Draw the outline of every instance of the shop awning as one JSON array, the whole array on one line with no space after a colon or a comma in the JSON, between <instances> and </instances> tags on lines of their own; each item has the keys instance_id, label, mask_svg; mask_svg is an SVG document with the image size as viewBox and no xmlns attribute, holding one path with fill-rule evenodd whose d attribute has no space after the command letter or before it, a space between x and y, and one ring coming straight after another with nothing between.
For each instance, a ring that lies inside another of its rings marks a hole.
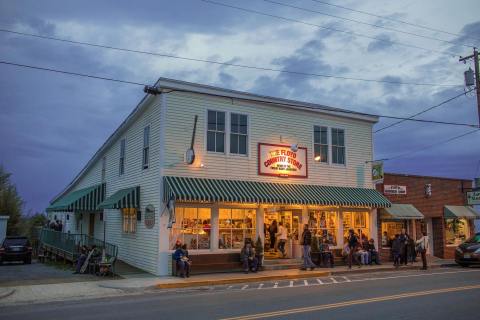
<instances>
[{"instance_id":1,"label":"shop awning","mask_svg":"<svg viewBox=\"0 0 480 320\"><path fill-rule=\"evenodd\" d=\"M476 210L471 207L467 206L444 206L444 217L448 219L462 218L473 219L478 219L480 218L480 214Z\"/></svg>"},{"instance_id":2,"label":"shop awning","mask_svg":"<svg viewBox=\"0 0 480 320\"><path fill-rule=\"evenodd\" d=\"M409 204L396 204L392 203L391 207L389 207L382 209L381 216L382 219L402 220L415 219L423 219L424 215L417 209L413 205Z\"/></svg>"},{"instance_id":3,"label":"shop awning","mask_svg":"<svg viewBox=\"0 0 480 320\"><path fill-rule=\"evenodd\" d=\"M135 186L137 187L132 187L124 189L119 190L109 197L98 206L99 209L110 209L133 208L140 208L140 186Z\"/></svg>"},{"instance_id":4,"label":"shop awning","mask_svg":"<svg viewBox=\"0 0 480 320\"><path fill-rule=\"evenodd\" d=\"M49 206L46 210L47 212L62 211L72 212L73 211L96 211L98 204L102 202L105 198L105 194L106 188L105 184L94 185L94 186L78 190L67 194L60 198Z\"/></svg>"},{"instance_id":5,"label":"shop awning","mask_svg":"<svg viewBox=\"0 0 480 320\"><path fill-rule=\"evenodd\" d=\"M290 205L325 205L348 206L375 207L378 208L384 207L388 207L392 204L381 194L373 189L297 184L273 183L249 181L196 178L166 176L164 179L164 202L173 197L176 201L224 202L263 203L270 203Z\"/></svg>"}]
</instances>

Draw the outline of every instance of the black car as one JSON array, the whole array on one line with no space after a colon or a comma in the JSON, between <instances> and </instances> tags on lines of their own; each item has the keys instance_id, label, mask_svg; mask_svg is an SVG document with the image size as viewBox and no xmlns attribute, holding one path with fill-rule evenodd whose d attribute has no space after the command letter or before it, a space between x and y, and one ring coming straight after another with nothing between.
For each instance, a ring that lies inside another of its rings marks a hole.
<instances>
[{"instance_id":1,"label":"black car","mask_svg":"<svg viewBox=\"0 0 480 320\"><path fill-rule=\"evenodd\" d=\"M3 242L0 248L0 264L6 261L22 261L26 264L31 264L32 258L32 248L30 243L27 237L7 237Z\"/></svg>"},{"instance_id":2,"label":"black car","mask_svg":"<svg viewBox=\"0 0 480 320\"><path fill-rule=\"evenodd\" d=\"M476 233L474 236L467 240L456 248L455 253L455 261L460 265L465 267L471 265L480 265L480 233Z\"/></svg>"}]
</instances>

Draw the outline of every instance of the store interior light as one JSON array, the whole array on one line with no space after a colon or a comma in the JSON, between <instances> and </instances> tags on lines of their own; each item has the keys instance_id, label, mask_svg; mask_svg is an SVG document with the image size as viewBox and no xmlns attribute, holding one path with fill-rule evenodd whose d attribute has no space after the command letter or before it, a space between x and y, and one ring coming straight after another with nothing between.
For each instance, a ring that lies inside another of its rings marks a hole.
<instances>
[{"instance_id":1,"label":"store interior light","mask_svg":"<svg viewBox=\"0 0 480 320\"><path fill-rule=\"evenodd\" d=\"M200 163L200 168L204 168L205 167L204 163Z\"/></svg>"}]
</instances>

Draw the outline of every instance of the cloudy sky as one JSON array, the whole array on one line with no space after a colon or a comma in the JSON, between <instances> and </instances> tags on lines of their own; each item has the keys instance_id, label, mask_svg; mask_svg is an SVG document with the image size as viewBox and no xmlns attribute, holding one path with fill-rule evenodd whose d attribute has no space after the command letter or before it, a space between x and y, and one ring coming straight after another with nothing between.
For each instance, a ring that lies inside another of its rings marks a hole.
<instances>
[{"instance_id":1,"label":"cloudy sky","mask_svg":"<svg viewBox=\"0 0 480 320\"><path fill-rule=\"evenodd\" d=\"M153 84L159 76L219 86L262 94L307 101L359 111L396 116L408 116L463 92L463 72L473 63L459 64L458 56L472 53L471 45L480 45L480 2L473 0L374 1L326 0L346 7L453 33L442 33L326 5L313 0L267 2L259 0L214 0L220 2L290 19L286 20L195 0L133 2L129 1L0 1L0 28L9 30L173 55L285 70L359 78L406 82L457 85L453 86L399 85L325 78L246 69L87 47L0 32L0 60ZM25 210L42 211L50 199L69 183L105 140L117 127L143 96L142 87L50 73L0 64L0 163L10 172L25 203ZM375 159L403 156L385 162L385 171L472 179L476 175L480 158L480 133L474 133L451 142L430 148L425 148L468 132L473 128L426 123L407 122L375 134ZM470 93L417 118L476 124L478 120L475 96ZM332 15L385 27L380 28L332 17ZM374 128L378 129L394 121L383 119ZM278 5L279 2L307 10ZM334 30L343 30L356 33L343 33Z\"/></svg>"}]
</instances>

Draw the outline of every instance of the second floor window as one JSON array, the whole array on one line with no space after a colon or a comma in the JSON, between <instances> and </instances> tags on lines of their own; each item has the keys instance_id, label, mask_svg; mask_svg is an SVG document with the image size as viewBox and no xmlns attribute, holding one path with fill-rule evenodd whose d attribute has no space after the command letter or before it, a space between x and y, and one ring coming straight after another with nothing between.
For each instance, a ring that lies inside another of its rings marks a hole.
<instances>
[{"instance_id":1,"label":"second floor window","mask_svg":"<svg viewBox=\"0 0 480 320\"><path fill-rule=\"evenodd\" d=\"M247 145L248 141L247 120L247 116L239 114L231 113L231 120L230 143L230 153L235 154L247 155L248 150Z\"/></svg>"},{"instance_id":2,"label":"second floor window","mask_svg":"<svg viewBox=\"0 0 480 320\"><path fill-rule=\"evenodd\" d=\"M314 126L314 160L318 162L324 163L328 163L328 129L327 127L319 126Z\"/></svg>"},{"instance_id":3,"label":"second floor window","mask_svg":"<svg viewBox=\"0 0 480 320\"><path fill-rule=\"evenodd\" d=\"M225 153L225 112L213 111L209 110L208 113L207 136L207 151L214 152Z\"/></svg>"},{"instance_id":4,"label":"second floor window","mask_svg":"<svg viewBox=\"0 0 480 320\"><path fill-rule=\"evenodd\" d=\"M125 158L126 140L124 139L123 138L120 142L120 149L119 168L119 174L122 175L124 174L125 170Z\"/></svg>"},{"instance_id":5,"label":"second floor window","mask_svg":"<svg viewBox=\"0 0 480 320\"><path fill-rule=\"evenodd\" d=\"M331 129L332 149L332 163L337 164L345 164L345 144L344 129L333 128Z\"/></svg>"},{"instance_id":6,"label":"second floor window","mask_svg":"<svg viewBox=\"0 0 480 320\"><path fill-rule=\"evenodd\" d=\"M103 157L102 160L101 177L101 181L104 182L105 182L106 178L106 157Z\"/></svg>"},{"instance_id":7,"label":"second floor window","mask_svg":"<svg viewBox=\"0 0 480 320\"><path fill-rule=\"evenodd\" d=\"M149 166L149 144L150 130L150 126L148 126L144 128L143 143L143 156L142 165L143 169L147 169Z\"/></svg>"}]
</instances>

